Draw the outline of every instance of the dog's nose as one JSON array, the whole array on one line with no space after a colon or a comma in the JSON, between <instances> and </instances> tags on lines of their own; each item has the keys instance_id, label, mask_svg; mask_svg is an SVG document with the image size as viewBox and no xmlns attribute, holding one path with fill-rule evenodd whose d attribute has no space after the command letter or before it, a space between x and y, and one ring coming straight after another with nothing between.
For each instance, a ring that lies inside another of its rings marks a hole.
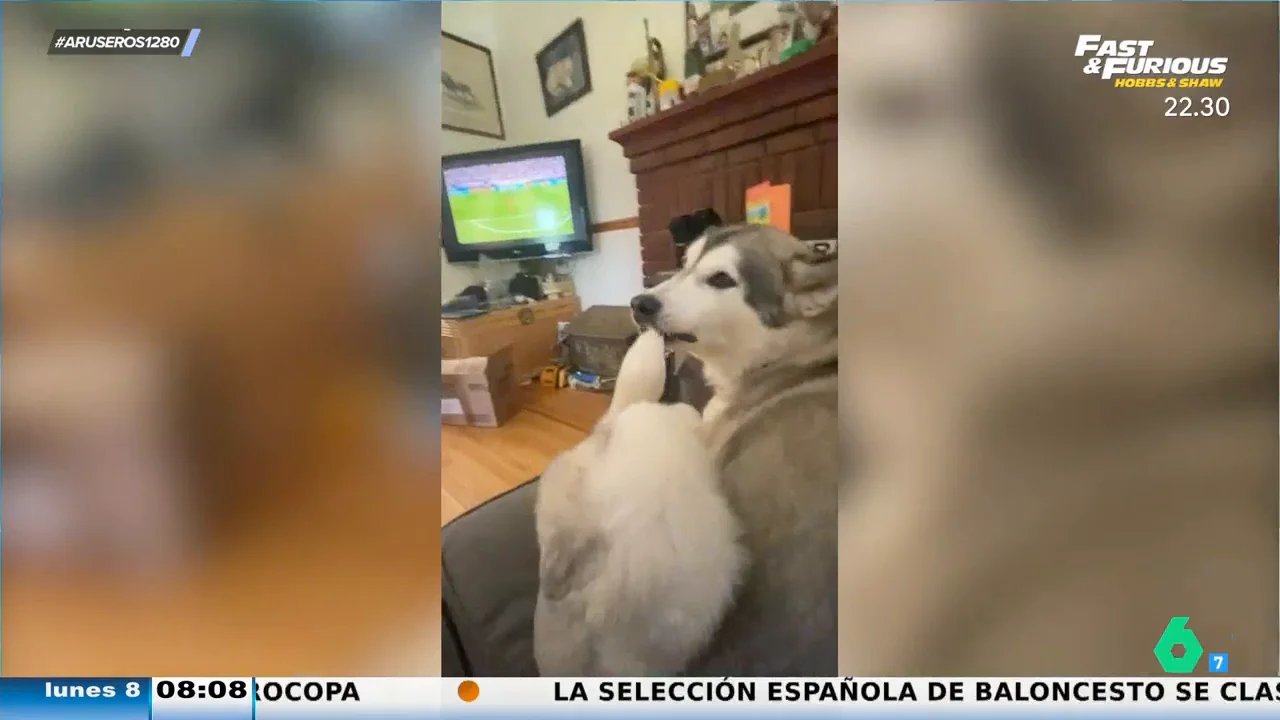
<instances>
[{"instance_id":1,"label":"dog's nose","mask_svg":"<svg viewBox=\"0 0 1280 720\"><path fill-rule=\"evenodd\" d=\"M661 309L661 303L658 298L651 294L643 294L633 297L630 304L633 312L633 316L639 321L646 321L654 319L659 313Z\"/></svg>"}]
</instances>

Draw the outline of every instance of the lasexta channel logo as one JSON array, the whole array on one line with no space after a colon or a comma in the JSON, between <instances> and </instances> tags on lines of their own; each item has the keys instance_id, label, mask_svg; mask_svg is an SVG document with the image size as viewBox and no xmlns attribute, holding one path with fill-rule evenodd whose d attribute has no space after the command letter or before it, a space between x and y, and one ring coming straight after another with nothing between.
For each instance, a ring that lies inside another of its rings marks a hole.
<instances>
[{"instance_id":1,"label":"lasexta channel logo","mask_svg":"<svg viewBox=\"0 0 1280 720\"><path fill-rule=\"evenodd\" d=\"M1203 648L1195 632L1188 627L1189 617L1171 617L1153 649L1153 653L1164 672L1171 674L1189 674L1194 672L1204 652ZM1229 657L1227 653L1209 653L1209 673L1229 673ZM1181 648L1181 654L1175 654L1176 648Z\"/></svg>"}]
</instances>

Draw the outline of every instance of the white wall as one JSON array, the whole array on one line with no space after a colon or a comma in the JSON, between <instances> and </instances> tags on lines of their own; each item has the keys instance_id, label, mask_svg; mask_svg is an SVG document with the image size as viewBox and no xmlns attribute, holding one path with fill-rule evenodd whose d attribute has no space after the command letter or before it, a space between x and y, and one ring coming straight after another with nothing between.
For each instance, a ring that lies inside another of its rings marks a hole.
<instances>
[{"instance_id":1,"label":"white wall","mask_svg":"<svg viewBox=\"0 0 1280 720\"><path fill-rule=\"evenodd\" d=\"M683 65L684 9L680 2L470 2L445 3L442 18L443 29L489 47L493 53L508 143L521 144L578 138L582 141L593 223L635 216L638 210L634 180L620 147L608 139L608 133L621 126L626 114L626 72L645 52L644 19L649 19L650 34L662 43L670 72L680 76ZM596 252L573 261L573 277L584 307L599 304L625 305L642 287L639 231L632 228L595 237ZM550 118L546 116L535 59L537 52L579 17L583 21L593 91ZM445 131L445 152L461 152L450 148L475 141L450 138L461 134Z\"/></svg>"},{"instance_id":2,"label":"white wall","mask_svg":"<svg viewBox=\"0 0 1280 720\"><path fill-rule=\"evenodd\" d=\"M493 22L495 15L491 6L499 3L476 2L472 3L444 3L441 8L441 30L490 48L495 58L495 72L498 65L498 53L494 51L498 39ZM506 100L502 78L498 76L498 91L503 107L508 136L507 141L449 130L442 130L441 155L485 150L510 144L510 121L506 114ZM441 253L441 283L442 299L447 301L464 288L477 282L477 277L472 267L467 265L454 265L447 262L442 248Z\"/></svg>"}]
</instances>

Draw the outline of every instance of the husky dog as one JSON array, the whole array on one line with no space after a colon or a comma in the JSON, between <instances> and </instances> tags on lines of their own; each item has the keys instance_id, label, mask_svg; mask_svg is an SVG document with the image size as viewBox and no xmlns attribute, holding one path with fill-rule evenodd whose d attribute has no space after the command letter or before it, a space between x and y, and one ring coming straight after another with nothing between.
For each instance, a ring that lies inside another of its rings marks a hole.
<instances>
[{"instance_id":1,"label":"husky dog","mask_svg":"<svg viewBox=\"0 0 1280 720\"><path fill-rule=\"evenodd\" d=\"M707 649L687 670L696 675L796 676L831 675L836 670L837 494L840 466L837 395L837 265L834 254L821 255L793 237L769 226L739 225L713 228L689 246L681 272L631 302L636 323L659 330L668 341L699 358L715 394L703 413L702 431L723 491L742 527L749 568L736 603ZM654 444L673 441L682 430L668 427ZM681 606L666 598L672 612Z\"/></svg>"},{"instance_id":2,"label":"husky dog","mask_svg":"<svg viewBox=\"0 0 1280 720\"><path fill-rule=\"evenodd\" d=\"M874 676L1139 676L1163 672L1153 649L1172 617L1186 618L1205 651L1229 652L1232 673L1274 677L1277 666L1276 196L1276 8L1194 3L1145 4L949 3L901 6L855 3L841 9L840 224L858 237L858 264L845 269L842 318L859 330L847 345L841 395L857 430L860 462L841 524L841 674ZM1230 115L1183 123L1159 102L1167 96L1197 112L1227 93L1173 91L1141 95L1088 72L1076 48L1088 38L1154 40L1153 57L1229 57Z\"/></svg>"},{"instance_id":3,"label":"husky dog","mask_svg":"<svg viewBox=\"0 0 1280 720\"><path fill-rule=\"evenodd\" d=\"M540 588L535 610L534 655L543 676L637 676L678 674L703 648L729 608L746 563L739 545L740 527L719 489L711 457L702 441L699 413L687 404L658 404L668 374L663 339L655 332L642 333L624 358L609 411L586 440L554 460L541 477L536 512L536 526L540 552Z\"/></svg>"}]
</instances>

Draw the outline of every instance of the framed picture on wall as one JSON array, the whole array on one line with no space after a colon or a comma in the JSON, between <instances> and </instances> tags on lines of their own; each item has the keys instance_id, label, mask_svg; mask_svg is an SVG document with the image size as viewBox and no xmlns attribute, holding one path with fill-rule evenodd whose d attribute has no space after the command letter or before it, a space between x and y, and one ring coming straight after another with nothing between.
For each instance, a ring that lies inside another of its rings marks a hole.
<instances>
[{"instance_id":1,"label":"framed picture on wall","mask_svg":"<svg viewBox=\"0 0 1280 720\"><path fill-rule=\"evenodd\" d=\"M441 32L442 127L449 130L505 140L505 134L492 55L489 49L446 32Z\"/></svg>"},{"instance_id":2,"label":"framed picture on wall","mask_svg":"<svg viewBox=\"0 0 1280 720\"><path fill-rule=\"evenodd\" d=\"M547 117L552 116L592 91L592 84L582 19L577 19L536 54L536 61Z\"/></svg>"}]
</instances>

